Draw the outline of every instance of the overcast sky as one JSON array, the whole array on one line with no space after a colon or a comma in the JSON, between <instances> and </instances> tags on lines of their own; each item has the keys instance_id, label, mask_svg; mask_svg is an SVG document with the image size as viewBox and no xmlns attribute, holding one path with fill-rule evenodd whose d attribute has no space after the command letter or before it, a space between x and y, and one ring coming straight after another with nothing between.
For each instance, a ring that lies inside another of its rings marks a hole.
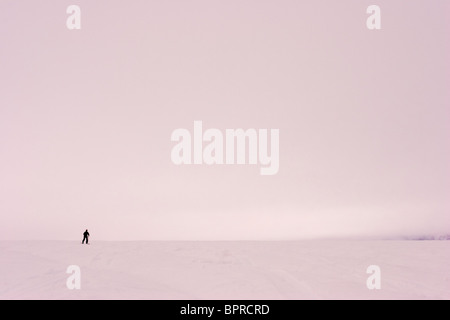
<instances>
[{"instance_id":1,"label":"overcast sky","mask_svg":"<svg viewBox=\"0 0 450 320\"><path fill-rule=\"evenodd\" d=\"M93 240L179 240L290 239L342 237L384 237L444 233L450 233L450 147L449 143L450 61L450 5L448 1L375 1L381 8L381 30L369 30L366 25L368 1L110 1L6 1L0 1L0 239L78 239L87 227ZM260 165L173 165L171 133L179 127L193 131L194 120L202 121L204 129L280 129L279 172L271 176L260 175ZM66 7L77 3L81 9L81 30L66 29Z\"/></svg>"}]
</instances>

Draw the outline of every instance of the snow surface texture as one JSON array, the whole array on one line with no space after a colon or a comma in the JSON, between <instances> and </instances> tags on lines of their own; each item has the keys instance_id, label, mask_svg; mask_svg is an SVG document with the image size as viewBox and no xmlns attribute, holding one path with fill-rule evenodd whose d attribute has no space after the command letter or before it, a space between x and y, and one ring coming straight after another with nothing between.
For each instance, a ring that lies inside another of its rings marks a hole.
<instances>
[{"instance_id":1,"label":"snow surface texture","mask_svg":"<svg viewBox=\"0 0 450 320\"><path fill-rule=\"evenodd\" d=\"M2 241L0 245L0 299L450 299L450 241L308 241L286 242L94 242L89 245L66 241ZM366 282L371 275L366 272L369 265L378 265L381 270L381 289L368 290ZM69 289L65 282L72 275L66 272L69 265L80 266L80 289Z\"/></svg>"}]
</instances>

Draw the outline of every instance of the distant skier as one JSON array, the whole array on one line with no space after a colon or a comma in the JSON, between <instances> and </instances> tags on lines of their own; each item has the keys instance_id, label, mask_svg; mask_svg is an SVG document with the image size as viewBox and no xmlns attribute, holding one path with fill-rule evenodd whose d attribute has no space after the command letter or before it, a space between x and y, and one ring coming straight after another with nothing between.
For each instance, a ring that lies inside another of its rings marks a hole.
<instances>
[{"instance_id":1,"label":"distant skier","mask_svg":"<svg viewBox=\"0 0 450 320\"><path fill-rule=\"evenodd\" d=\"M85 240L87 245L88 243L89 233L87 228L86 230L83 234L83 238L82 243L83 245Z\"/></svg>"}]
</instances>

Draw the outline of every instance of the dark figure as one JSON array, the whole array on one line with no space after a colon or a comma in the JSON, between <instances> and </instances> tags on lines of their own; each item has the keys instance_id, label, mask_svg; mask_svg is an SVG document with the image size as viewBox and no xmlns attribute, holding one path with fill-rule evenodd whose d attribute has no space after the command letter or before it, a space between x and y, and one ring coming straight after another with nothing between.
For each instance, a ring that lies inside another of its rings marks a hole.
<instances>
[{"instance_id":1,"label":"dark figure","mask_svg":"<svg viewBox=\"0 0 450 320\"><path fill-rule=\"evenodd\" d=\"M87 229L86 230L83 234L83 239L82 243L83 245L85 240L87 245L88 243L89 233Z\"/></svg>"}]
</instances>

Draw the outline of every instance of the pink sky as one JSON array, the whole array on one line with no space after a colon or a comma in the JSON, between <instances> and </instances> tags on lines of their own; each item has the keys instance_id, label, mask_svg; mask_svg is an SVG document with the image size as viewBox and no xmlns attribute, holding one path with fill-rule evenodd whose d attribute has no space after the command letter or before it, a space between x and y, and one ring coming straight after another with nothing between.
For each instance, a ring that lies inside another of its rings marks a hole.
<instances>
[{"instance_id":1,"label":"pink sky","mask_svg":"<svg viewBox=\"0 0 450 320\"><path fill-rule=\"evenodd\" d=\"M449 122L450 80L449 1L216 1L2 1L0 10L0 239L78 239L87 227L93 239L114 240L171 239L299 239L307 237L379 237L450 232L450 173ZM202 120L204 128L280 129L280 168L275 176L261 176L257 165L174 165L171 161L171 132L179 127L192 130L194 120ZM73 3L81 6L81 30L66 29L66 8ZM382 30L368 30L366 8L372 4L380 5Z\"/></svg>"}]
</instances>

